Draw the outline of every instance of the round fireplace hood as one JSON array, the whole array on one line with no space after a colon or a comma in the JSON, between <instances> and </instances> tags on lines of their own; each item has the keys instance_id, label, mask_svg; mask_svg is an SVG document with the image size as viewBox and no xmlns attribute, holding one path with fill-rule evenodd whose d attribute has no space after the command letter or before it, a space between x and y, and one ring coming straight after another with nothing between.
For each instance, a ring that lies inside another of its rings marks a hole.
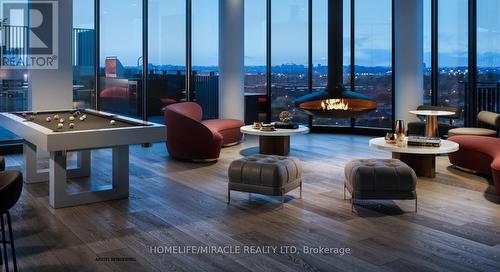
<instances>
[{"instance_id":1,"label":"round fireplace hood","mask_svg":"<svg viewBox=\"0 0 500 272\"><path fill-rule=\"evenodd\" d=\"M333 94L327 91L315 92L301 97L295 100L295 106L304 111L308 114L316 116L339 117L352 117L377 109L377 103L366 96L362 94L344 90L341 93Z\"/></svg>"}]
</instances>

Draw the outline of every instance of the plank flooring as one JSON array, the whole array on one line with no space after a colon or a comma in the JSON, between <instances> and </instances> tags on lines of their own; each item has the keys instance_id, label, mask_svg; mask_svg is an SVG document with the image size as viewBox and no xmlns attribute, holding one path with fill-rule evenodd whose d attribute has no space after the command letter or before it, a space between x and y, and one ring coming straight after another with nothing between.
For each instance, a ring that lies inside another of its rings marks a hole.
<instances>
[{"instance_id":1,"label":"plank flooring","mask_svg":"<svg viewBox=\"0 0 500 272\"><path fill-rule=\"evenodd\" d=\"M249 136L243 144L223 149L220 160L216 163L200 164L176 161L170 158L163 143L149 148L131 147L131 193L129 199L55 210L48 206L48 183L26 185L19 203L11 210L20 271L500 271L500 198L493 193L491 180L458 170L450 166L447 157L437 158L437 175L435 179L419 178L417 188L419 199L419 212L414 214L412 201L361 201L352 214L350 203L343 199L343 167L348 160L359 158L390 158L390 153L371 150L368 146L369 137L361 136L325 134L311 134L292 138L292 155L300 158L304 167L304 199L298 199L298 191L291 192L286 198L285 209L279 209L279 198L243 193L233 192L231 205L226 205L227 170L229 163L237 157L257 152L257 138ZM260 254L163 254L151 252L151 246L246 246L296 246L300 253ZM110 181L110 150L93 151L92 182ZM315 247L350 248L350 254L306 254L302 252L304 246ZM8 169L21 169L22 155L13 155L6 158ZM71 189L87 188L90 179L71 181ZM120 262L109 258L123 258Z\"/></svg>"}]
</instances>

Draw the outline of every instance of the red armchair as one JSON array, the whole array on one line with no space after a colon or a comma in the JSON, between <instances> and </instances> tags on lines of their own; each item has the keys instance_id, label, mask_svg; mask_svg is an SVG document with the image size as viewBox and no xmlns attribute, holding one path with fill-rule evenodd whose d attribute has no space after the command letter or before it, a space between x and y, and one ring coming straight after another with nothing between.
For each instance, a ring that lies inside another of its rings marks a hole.
<instances>
[{"instance_id":1,"label":"red armchair","mask_svg":"<svg viewBox=\"0 0 500 272\"><path fill-rule=\"evenodd\" d=\"M239 142L243 138L239 128L245 124L242 121L233 119L207 120L202 122L202 109L198 104L191 102L171 104L165 108L165 124L167 127L167 149L172 157L180 159L198 161L211 161L219 158L221 146Z\"/></svg>"}]
</instances>

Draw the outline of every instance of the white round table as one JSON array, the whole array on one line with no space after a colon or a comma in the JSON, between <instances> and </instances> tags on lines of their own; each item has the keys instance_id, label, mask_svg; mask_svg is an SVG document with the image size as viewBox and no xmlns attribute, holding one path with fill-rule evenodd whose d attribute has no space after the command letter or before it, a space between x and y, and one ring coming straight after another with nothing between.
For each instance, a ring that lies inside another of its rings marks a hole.
<instances>
[{"instance_id":1,"label":"white round table","mask_svg":"<svg viewBox=\"0 0 500 272\"><path fill-rule=\"evenodd\" d=\"M446 140L441 140L441 147L407 146L407 137L403 146L399 146L395 144L387 144L384 137L371 139L368 144L372 148L385 151L392 152L392 158L399 159L411 167L415 171L418 176L433 178L435 177L435 159L437 154L448 154L459 150L459 144Z\"/></svg>"},{"instance_id":2,"label":"white round table","mask_svg":"<svg viewBox=\"0 0 500 272\"><path fill-rule=\"evenodd\" d=\"M438 127L437 120L438 116L448 116L455 115L455 113L450 111L445 111L425 110L411 110L413 111L409 111L409 113L421 116L426 116L426 123L425 136L428 137L435 137L438 135L437 131Z\"/></svg>"},{"instance_id":3,"label":"white round table","mask_svg":"<svg viewBox=\"0 0 500 272\"><path fill-rule=\"evenodd\" d=\"M290 150L290 136L305 134L309 133L311 131L308 127L300 125L298 129L277 129L273 131L263 131L258 129L254 129L252 125L248 125L240 128L240 131L245 134L259 136L259 149L261 154L274 155L280 155L285 156L289 154Z\"/></svg>"}]
</instances>

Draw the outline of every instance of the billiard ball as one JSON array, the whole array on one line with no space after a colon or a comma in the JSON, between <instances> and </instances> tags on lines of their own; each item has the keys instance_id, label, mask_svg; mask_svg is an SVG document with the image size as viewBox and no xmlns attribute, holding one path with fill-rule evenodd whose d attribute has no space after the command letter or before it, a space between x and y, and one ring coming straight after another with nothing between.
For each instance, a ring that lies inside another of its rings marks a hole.
<instances>
[{"instance_id":1,"label":"billiard ball","mask_svg":"<svg viewBox=\"0 0 500 272\"><path fill-rule=\"evenodd\" d=\"M84 114L82 117L85 119L87 119L87 115Z\"/></svg>"},{"instance_id":2,"label":"billiard ball","mask_svg":"<svg viewBox=\"0 0 500 272\"><path fill-rule=\"evenodd\" d=\"M75 119L75 117L74 116L70 116L69 119L70 121L74 121Z\"/></svg>"},{"instance_id":3,"label":"billiard ball","mask_svg":"<svg viewBox=\"0 0 500 272\"><path fill-rule=\"evenodd\" d=\"M110 123L110 125L115 125L116 123L116 121L115 120L111 120Z\"/></svg>"},{"instance_id":4,"label":"billiard ball","mask_svg":"<svg viewBox=\"0 0 500 272\"><path fill-rule=\"evenodd\" d=\"M46 120L46 122L51 122L52 120L52 118L51 117L47 117Z\"/></svg>"},{"instance_id":5,"label":"billiard ball","mask_svg":"<svg viewBox=\"0 0 500 272\"><path fill-rule=\"evenodd\" d=\"M65 119L64 118L60 118L59 122L62 123L66 122L65 121Z\"/></svg>"},{"instance_id":6,"label":"billiard ball","mask_svg":"<svg viewBox=\"0 0 500 272\"><path fill-rule=\"evenodd\" d=\"M35 116L31 115L30 115L28 119L30 121L31 121L35 120Z\"/></svg>"},{"instance_id":7,"label":"billiard ball","mask_svg":"<svg viewBox=\"0 0 500 272\"><path fill-rule=\"evenodd\" d=\"M57 126L58 129L62 129L64 126L64 124L62 123L58 123Z\"/></svg>"},{"instance_id":8,"label":"billiard ball","mask_svg":"<svg viewBox=\"0 0 500 272\"><path fill-rule=\"evenodd\" d=\"M79 119L80 121L84 121L85 119L82 115Z\"/></svg>"},{"instance_id":9,"label":"billiard ball","mask_svg":"<svg viewBox=\"0 0 500 272\"><path fill-rule=\"evenodd\" d=\"M76 116L81 115L81 112L79 111L77 111L73 114Z\"/></svg>"},{"instance_id":10,"label":"billiard ball","mask_svg":"<svg viewBox=\"0 0 500 272\"><path fill-rule=\"evenodd\" d=\"M54 114L54 120L59 120L60 118L60 116L56 114L55 116Z\"/></svg>"},{"instance_id":11,"label":"billiard ball","mask_svg":"<svg viewBox=\"0 0 500 272\"><path fill-rule=\"evenodd\" d=\"M72 129L76 126L75 125L74 123L70 123L69 126L70 129Z\"/></svg>"},{"instance_id":12,"label":"billiard ball","mask_svg":"<svg viewBox=\"0 0 500 272\"><path fill-rule=\"evenodd\" d=\"M27 113L23 113L21 114L23 117L27 117Z\"/></svg>"}]
</instances>

